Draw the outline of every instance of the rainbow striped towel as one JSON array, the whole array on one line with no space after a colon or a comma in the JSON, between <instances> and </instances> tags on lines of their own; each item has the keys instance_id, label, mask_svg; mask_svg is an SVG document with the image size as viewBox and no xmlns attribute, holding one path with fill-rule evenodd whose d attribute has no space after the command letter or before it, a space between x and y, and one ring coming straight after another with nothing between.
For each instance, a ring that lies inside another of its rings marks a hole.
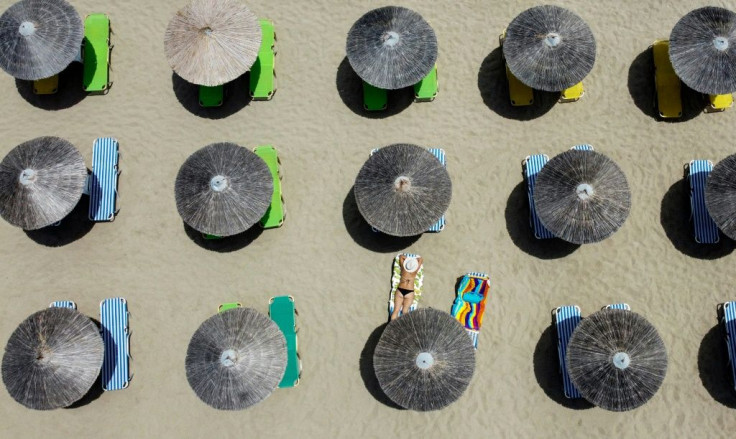
<instances>
[{"instance_id":1,"label":"rainbow striped towel","mask_svg":"<svg viewBox=\"0 0 736 439\"><path fill-rule=\"evenodd\" d=\"M393 313L394 307L395 295L399 285L401 268L399 262L400 252L394 259L392 268L391 289L389 301L389 316ZM414 311L417 307L421 297L423 281L423 263L419 268L415 279L414 294L414 300L410 308L410 311ZM404 253L408 257L419 257L419 255L410 253Z\"/></svg>"},{"instance_id":2,"label":"rainbow striped towel","mask_svg":"<svg viewBox=\"0 0 736 439\"><path fill-rule=\"evenodd\" d=\"M477 348L477 336L482 324L486 301L488 297L490 289L490 282L488 274L472 272L465 275L461 278L457 288L456 297L452 307L451 313L465 328L469 333L475 347Z\"/></svg>"}]
</instances>

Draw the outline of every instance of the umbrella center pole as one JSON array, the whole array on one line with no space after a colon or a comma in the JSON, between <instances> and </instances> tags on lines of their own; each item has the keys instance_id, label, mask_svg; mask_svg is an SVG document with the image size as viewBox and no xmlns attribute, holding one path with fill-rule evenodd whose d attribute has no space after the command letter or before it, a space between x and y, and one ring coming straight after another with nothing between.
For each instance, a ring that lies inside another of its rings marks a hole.
<instances>
[{"instance_id":1,"label":"umbrella center pole","mask_svg":"<svg viewBox=\"0 0 736 439\"><path fill-rule=\"evenodd\" d=\"M392 47L396 46L399 42L400 41L400 37L398 33L393 31L386 31L382 36L383 45L386 47Z\"/></svg>"},{"instance_id":2,"label":"umbrella center pole","mask_svg":"<svg viewBox=\"0 0 736 439\"><path fill-rule=\"evenodd\" d=\"M553 48L557 47L561 42L562 41L561 36L557 33L553 32L549 32L545 37L544 42L548 47Z\"/></svg>"},{"instance_id":3,"label":"umbrella center pole","mask_svg":"<svg viewBox=\"0 0 736 439\"><path fill-rule=\"evenodd\" d=\"M624 352L618 352L613 355L613 363L615 367L621 370L624 370L629 367L630 362L630 358L628 354Z\"/></svg>"},{"instance_id":4,"label":"umbrella center pole","mask_svg":"<svg viewBox=\"0 0 736 439\"><path fill-rule=\"evenodd\" d=\"M220 361L223 366L227 367L231 367L235 365L238 361L238 355L236 351L232 349L227 350L223 351L220 357Z\"/></svg>"},{"instance_id":5,"label":"umbrella center pole","mask_svg":"<svg viewBox=\"0 0 736 439\"><path fill-rule=\"evenodd\" d=\"M727 50L729 46L729 43L727 38L720 36L718 36L713 39L713 44L716 49L723 52Z\"/></svg>"},{"instance_id":6,"label":"umbrella center pole","mask_svg":"<svg viewBox=\"0 0 736 439\"><path fill-rule=\"evenodd\" d=\"M209 27L205 27L202 31L205 35L210 36L211 36L212 32L213 32L211 28Z\"/></svg>"},{"instance_id":7,"label":"umbrella center pole","mask_svg":"<svg viewBox=\"0 0 736 439\"><path fill-rule=\"evenodd\" d=\"M221 192L229 187L229 180L226 176L218 175L213 177L210 181L210 186L213 191L217 192Z\"/></svg>"},{"instance_id":8,"label":"umbrella center pole","mask_svg":"<svg viewBox=\"0 0 736 439\"><path fill-rule=\"evenodd\" d=\"M19 181L22 185L26 186L31 184L35 182L37 178L37 171L36 171L32 169L26 169L21 172L21 173L19 177Z\"/></svg>"},{"instance_id":9,"label":"umbrella center pole","mask_svg":"<svg viewBox=\"0 0 736 439\"><path fill-rule=\"evenodd\" d=\"M34 23L29 21L25 21L20 23L19 29L19 33L23 36L30 36L36 33L36 27Z\"/></svg>"},{"instance_id":10,"label":"umbrella center pole","mask_svg":"<svg viewBox=\"0 0 736 439\"><path fill-rule=\"evenodd\" d=\"M424 370L428 369L434 365L434 359L431 353L427 352L420 352L416 358L416 364L420 369Z\"/></svg>"},{"instance_id":11,"label":"umbrella center pole","mask_svg":"<svg viewBox=\"0 0 736 439\"><path fill-rule=\"evenodd\" d=\"M394 187L397 192L406 192L410 191L411 187L411 179L405 176L398 176L394 182Z\"/></svg>"},{"instance_id":12,"label":"umbrella center pole","mask_svg":"<svg viewBox=\"0 0 736 439\"><path fill-rule=\"evenodd\" d=\"M589 184L585 183L582 183L577 186L576 191L577 195L581 200L586 201L594 195L594 191L593 187Z\"/></svg>"}]
</instances>

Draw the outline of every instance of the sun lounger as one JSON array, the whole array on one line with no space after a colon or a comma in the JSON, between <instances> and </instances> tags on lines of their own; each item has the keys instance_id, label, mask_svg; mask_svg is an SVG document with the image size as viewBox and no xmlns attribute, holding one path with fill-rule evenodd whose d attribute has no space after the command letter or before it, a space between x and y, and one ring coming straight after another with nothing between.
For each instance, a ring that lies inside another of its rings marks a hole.
<instances>
[{"instance_id":1,"label":"sun lounger","mask_svg":"<svg viewBox=\"0 0 736 439\"><path fill-rule=\"evenodd\" d=\"M537 239L549 239L555 237L541 222L536 213L534 201L534 188L536 183L537 175L549 159L547 155L543 154L534 154L526 157L522 164L526 182L530 216L530 225L533 229L534 235Z\"/></svg>"},{"instance_id":2,"label":"sun lounger","mask_svg":"<svg viewBox=\"0 0 736 439\"><path fill-rule=\"evenodd\" d=\"M213 86L213 87L199 85L199 103L201 107L207 108L218 107L223 104L224 96L224 85Z\"/></svg>"},{"instance_id":3,"label":"sun lounger","mask_svg":"<svg viewBox=\"0 0 736 439\"><path fill-rule=\"evenodd\" d=\"M660 118L678 118L682 116L681 83L672 66L669 56L669 40L656 40L652 46L655 74L655 78L656 98L658 111Z\"/></svg>"},{"instance_id":4,"label":"sun lounger","mask_svg":"<svg viewBox=\"0 0 736 439\"><path fill-rule=\"evenodd\" d=\"M77 306L75 302L67 300L68 301L56 301L52 302L49 306L50 308L55 307L60 308L64 308L77 309Z\"/></svg>"},{"instance_id":5,"label":"sun lounger","mask_svg":"<svg viewBox=\"0 0 736 439\"><path fill-rule=\"evenodd\" d=\"M731 369L734 388L736 390L736 302L732 301L723 303L720 307L720 311L722 315L722 321L724 326L725 338L729 360L728 359Z\"/></svg>"},{"instance_id":6,"label":"sun lounger","mask_svg":"<svg viewBox=\"0 0 736 439\"><path fill-rule=\"evenodd\" d=\"M129 316L127 301L123 298L112 298L103 300L100 304L100 318L105 351L101 374L102 378L102 386L104 391L123 389L127 387L130 379L129 370L129 341L130 333L128 324Z\"/></svg>"},{"instance_id":7,"label":"sun lounger","mask_svg":"<svg viewBox=\"0 0 736 439\"><path fill-rule=\"evenodd\" d=\"M365 111L382 111L387 108L388 96L387 90L378 88L371 85L364 81L363 82L363 103Z\"/></svg>"},{"instance_id":8,"label":"sun lounger","mask_svg":"<svg viewBox=\"0 0 736 439\"><path fill-rule=\"evenodd\" d=\"M219 305L218 309L218 313L221 313L228 310L232 309L241 308L242 304L238 302L233 302L231 303L226 303Z\"/></svg>"},{"instance_id":9,"label":"sun lounger","mask_svg":"<svg viewBox=\"0 0 736 439\"><path fill-rule=\"evenodd\" d=\"M285 336L287 352L287 365L282 379L278 387L285 388L297 386L299 383L302 370L300 357L298 351L298 329L296 325L296 317L298 314L294 305L294 298L291 296L278 296L270 298L269 305L269 316L279 327Z\"/></svg>"},{"instance_id":10,"label":"sun lounger","mask_svg":"<svg viewBox=\"0 0 736 439\"><path fill-rule=\"evenodd\" d=\"M110 52L111 48L110 39L111 29L109 17L105 14L97 13L86 16L84 22L84 36L82 48L83 64L83 86L85 91L97 93L107 93L109 86Z\"/></svg>"},{"instance_id":11,"label":"sun lounger","mask_svg":"<svg viewBox=\"0 0 736 439\"><path fill-rule=\"evenodd\" d=\"M733 106L733 95L729 93L730 94L714 95L709 95L709 103L708 112L721 112Z\"/></svg>"},{"instance_id":12,"label":"sun lounger","mask_svg":"<svg viewBox=\"0 0 736 439\"><path fill-rule=\"evenodd\" d=\"M257 58L250 71L249 85L251 97L255 100L270 100L273 96L276 90L275 61L275 46L276 36L273 22L266 19L259 20L262 31L262 41Z\"/></svg>"},{"instance_id":13,"label":"sun lounger","mask_svg":"<svg viewBox=\"0 0 736 439\"><path fill-rule=\"evenodd\" d=\"M118 180L120 172L119 165L119 143L114 137L97 138L93 144L92 170L88 180L88 188L90 199L88 216L90 220L95 222L108 221L113 221L117 212Z\"/></svg>"},{"instance_id":14,"label":"sun lounger","mask_svg":"<svg viewBox=\"0 0 736 439\"><path fill-rule=\"evenodd\" d=\"M719 242L719 229L708 212L705 203L705 190L707 179L713 168L713 163L708 160L692 160L686 167L687 177L690 188L690 193L691 215L694 228L695 242L703 244L713 244Z\"/></svg>"},{"instance_id":15,"label":"sun lounger","mask_svg":"<svg viewBox=\"0 0 736 439\"><path fill-rule=\"evenodd\" d=\"M592 145L588 144L578 144L580 145L576 145L571 148L572 150L585 151L594 151L594 149Z\"/></svg>"},{"instance_id":16,"label":"sun lounger","mask_svg":"<svg viewBox=\"0 0 736 439\"><path fill-rule=\"evenodd\" d=\"M262 219L260 221L260 225L265 229L279 227L283 225L285 218L285 208L283 198L281 182L280 161L276 149L270 145L263 145L255 148L254 153L263 159L269 167L273 180L273 189L272 199L269 207Z\"/></svg>"},{"instance_id":17,"label":"sun lounger","mask_svg":"<svg viewBox=\"0 0 736 439\"><path fill-rule=\"evenodd\" d=\"M528 106L534 103L533 89L522 82L512 74L504 59L505 70L509 88L509 93L510 101L512 106ZM505 29L499 37L499 44L502 50L505 37Z\"/></svg>"},{"instance_id":18,"label":"sun lounger","mask_svg":"<svg viewBox=\"0 0 736 439\"><path fill-rule=\"evenodd\" d=\"M48 95L57 93L58 89L59 79L59 75L54 75L47 78L33 81L33 93L39 95Z\"/></svg>"},{"instance_id":19,"label":"sun lounger","mask_svg":"<svg viewBox=\"0 0 736 439\"><path fill-rule=\"evenodd\" d=\"M617 309L621 310L630 311L631 310L630 306L626 303L619 303L615 304L610 304L604 307L604 309Z\"/></svg>"},{"instance_id":20,"label":"sun lounger","mask_svg":"<svg viewBox=\"0 0 736 439\"><path fill-rule=\"evenodd\" d=\"M461 277L458 284L456 292L456 296L451 309L451 313L464 327L468 333L473 343L476 350L478 346L478 337L482 324L486 303L490 290L490 279L488 273L472 272Z\"/></svg>"},{"instance_id":21,"label":"sun lounger","mask_svg":"<svg viewBox=\"0 0 736 439\"><path fill-rule=\"evenodd\" d=\"M388 313L390 317L394 310L395 295L398 289L400 278L401 267L399 261L401 253L396 255L393 262L392 269L391 288L388 306ZM419 268L415 278L414 293L414 301L410 307L410 311L414 311L416 309L421 298L423 282L423 263ZM403 253L408 257L420 257L419 255L410 253Z\"/></svg>"},{"instance_id":22,"label":"sun lounger","mask_svg":"<svg viewBox=\"0 0 736 439\"><path fill-rule=\"evenodd\" d=\"M414 85L415 102L430 102L434 100L439 91L438 72L436 64L431 71L421 81Z\"/></svg>"},{"instance_id":23,"label":"sun lounger","mask_svg":"<svg viewBox=\"0 0 736 439\"><path fill-rule=\"evenodd\" d=\"M573 384L568 372L566 362L566 358L567 346L572 336L573 332L581 320L581 312L579 307L575 305L573 306L560 306L552 311L557 337L558 358L563 382L563 388L565 397L572 399L581 398L581 394Z\"/></svg>"},{"instance_id":24,"label":"sun lounger","mask_svg":"<svg viewBox=\"0 0 736 439\"><path fill-rule=\"evenodd\" d=\"M580 82L562 91L559 100L560 103L566 103L578 101L584 94L584 89L583 84L584 83Z\"/></svg>"}]
</instances>

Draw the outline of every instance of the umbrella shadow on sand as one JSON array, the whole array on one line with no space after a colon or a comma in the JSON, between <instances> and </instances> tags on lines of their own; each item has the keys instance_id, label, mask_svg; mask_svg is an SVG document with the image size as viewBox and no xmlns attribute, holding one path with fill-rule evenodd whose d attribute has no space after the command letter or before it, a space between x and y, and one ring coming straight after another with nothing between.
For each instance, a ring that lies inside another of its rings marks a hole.
<instances>
[{"instance_id":1,"label":"umbrella shadow on sand","mask_svg":"<svg viewBox=\"0 0 736 439\"><path fill-rule=\"evenodd\" d=\"M379 232L374 232L369 224L365 221L358 208L354 193L352 186L343 203L343 221L348 232L354 241L358 244L367 249L375 252L384 253L396 252L407 248L417 241L422 235L406 237L395 237Z\"/></svg>"},{"instance_id":2,"label":"umbrella shadow on sand","mask_svg":"<svg viewBox=\"0 0 736 439\"><path fill-rule=\"evenodd\" d=\"M548 92L534 89L534 101L532 105L524 106L511 106L505 62L502 56L502 49L497 46L483 61L478 72L477 85L484 103L487 107L502 117L524 121L536 119L547 113L557 103L560 96L560 92Z\"/></svg>"},{"instance_id":3,"label":"umbrella shadow on sand","mask_svg":"<svg viewBox=\"0 0 736 439\"><path fill-rule=\"evenodd\" d=\"M354 113L367 118L377 119L390 117L403 111L413 102L414 96L413 88L411 87L395 90L388 90L388 105L386 109L381 111L368 111L363 108L363 82L351 66L346 56L338 67L336 75L336 88L344 104Z\"/></svg>"},{"instance_id":4,"label":"umbrella shadow on sand","mask_svg":"<svg viewBox=\"0 0 736 439\"><path fill-rule=\"evenodd\" d=\"M588 409L595 406L583 398L575 399L571 399L564 396L563 385L558 356L556 330L554 325L550 325L541 335L533 353L533 366L536 379L539 385L548 397L559 404L568 408L578 410Z\"/></svg>"},{"instance_id":5,"label":"umbrella shadow on sand","mask_svg":"<svg viewBox=\"0 0 736 439\"><path fill-rule=\"evenodd\" d=\"M370 335L361 353L359 361L359 370L365 386L369 393L379 402L391 408L402 410L406 410L394 402L384 393L380 386L375 372L373 360L376 347L388 323L385 323L374 329Z\"/></svg>"},{"instance_id":6,"label":"umbrella shadow on sand","mask_svg":"<svg viewBox=\"0 0 736 439\"><path fill-rule=\"evenodd\" d=\"M89 196L83 195L71 213L66 216L57 226L52 225L34 230L23 230L29 238L39 244L49 247L60 247L71 243L81 238L85 235L93 228L95 223L89 220L88 216L90 200Z\"/></svg>"},{"instance_id":7,"label":"umbrella shadow on sand","mask_svg":"<svg viewBox=\"0 0 736 439\"><path fill-rule=\"evenodd\" d=\"M689 88L683 83L681 87L682 117L678 118L663 119L659 117L656 101L656 91L654 79L654 64L651 46L643 51L633 60L628 72L628 88L635 105L646 115L658 121L669 122L682 122L690 120L701 114L707 105L703 95Z\"/></svg>"},{"instance_id":8,"label":"umbrella shadow on sand","mask_svg":"<svg viewBox=\"0 0 736 439\"><path fill-rule=\"evenodd\" d=\"M30 81L18 79L15 80L17 90L21 97L34 106L38 108L51 111L60 110L72 107L83 100L87 95L83 88L82 80L83 72L83 65L79 62L72 62L66 69L59 73L59 80L57 92L53 94L41 95L34 93L34 81Z\"/></svg>"},{"instance_id":9,"label":"umbrella shadow on sand","mask_svg":"<svg viewBox=\"0 0 736 439\"><path fill-rule=\"evenodd\" d=\"M665 232L667 237L678 251L688 256L701 259L716 259L726 256L733 252L736 243L721 233L718 244L698 244L694 237L694 229L691 219L691 212L689 196L689 185L686 177L681 180L676 181L668 190L662 199L660 211L660 223Z\"/></svg>"},{"instance_id":10,"label":"umbrella shadow on sand","mask_svg":"<svg viewBox=\"0 0 736 439\"><path fill-rule=\"evenodd\" d=\"M524 252L540 259L555 259L565 257L577 250L580 245L567 242L558 238L548 239L537 239L534 235L533 229L530 224L528 199L526 183L522 180L512 191L507 201L505 212L506 227L510 237L515 245Z\"/></svg>"},{"instance_id":11,"label":"umbrella shadow on sand","mask_svg":"<svg viewBox=\"0 0 736 439\"><path fill-rule=\"evenodd\" d=\"M698 364L699 376L703 385L713 399L719 403L731 408L736 408L736 394L734 392L726 345L724 339L725 336L722 324L717 324L709 330L703 338L700 345L698 353ZM719 322L722 315L719 311Z\"/></svg>"},{"instance_id":12,"label":"umbrella shadow on sand","mask_svg":"<svg viewBox=\"0 0 736 439\"><path fill-rule=\"evenodd\" d=\"M201 107L199 100L199 85L193 84L188 82L172 71L172 88L179 102L186 110L195 115L203 118L214 119L221 119L232 115L249 105L252 99L249 90L249 73L244 74L232 81L224 85L224 95L222 105L215 107Z\"/></svg>"},{"instance_id":13,"label":"umbrella shadow on sand","mask_svg":"<svg viewBox=\"0 0 736 439\"><path fill-rule=\"evenodd\" d=\"M249 229L241 233L219 239L205 239L202 233L183 222L182 223L186 234L192 241L204 249L221 253L227 253L239 250L246 247L258 238L264 230L258 223Z\"/></svg>"},{"instance_id":14,"label":"umbrella shadow on sand","mask_svg":"<svg viewBox=\"0 0 736 439\"><path fill-rule=\"evenodd\" d=\"M90 389L84 396L66 408L67 409L74 409L79 408L85 406L89 404L100 397L103 393L102 382L102 377L100 373ZM93 318L89 319L96 325L98 329L101 329L101 323L97 320ZM113 352L117 352L117 349L112 349Z\"/></svg>"}]
</instances>

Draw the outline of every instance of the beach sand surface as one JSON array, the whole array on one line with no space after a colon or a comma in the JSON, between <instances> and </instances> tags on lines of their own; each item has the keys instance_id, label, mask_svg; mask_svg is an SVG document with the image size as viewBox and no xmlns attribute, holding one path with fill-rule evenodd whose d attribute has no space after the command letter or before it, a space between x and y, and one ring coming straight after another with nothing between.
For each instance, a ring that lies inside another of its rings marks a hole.
<instances>
[{"instance_id":1,"label":"beach sand surface","mask_svg":"<svg viewBox=\"0 0 736 439\"><path fill-rule=\"evenodd\" d=\"M129 302L133 378L128 389L96 395L78 408L41 412L26 409L0 390L0 437L103 437L107 438L200 437L440 437L722 437L733 429L736 404L715 311L717 303L733 299L733 241L704 249L693 244L683 165L694 158L720 160L735 152L736 110L704 115L689 103L685 122L659 122L652 116L653 82L648 47L656 38L666 38L679 17L705 2L655 0L603 2L572 0L562 3L588 22L597 40L597 62L585 82L586 95L577 103L548 105L543 95L530 111L509 107L497 36L518 13L539 3L468 0L456 3L410 0L403 2L430 22L438 36L441 93L433 103L405 105L401 93L391 94L389 117L367 117L359 109L360 87L345 58L345 37L352 23L368 10L386 4L375 0L248 1L256 16L272 18L276 26L278 90L271 102L246 102L245 81L228 88L226 107L203 115L190 89L173 76L163 52L163 31L183 1L72 1L79 13L106 12L113 25L112 88L106 96L80 96L70 88L51 101L42 101L5 73L0 76L0 155L36 136L57 135L76 144L91 167L91 146L95 137L116 136L121 146L120 212L115 222L29 233L0 223L0 305L0 342L4 345L20 321L55 300L74 299L83 313L98 319L101 299L124 296ZM392 258L405 249L425 258L425 283L421 306L450 311L456 278L468 271L489 271L492 285L479 344L475 374L467 391L458 401L440 412L420 413L394 409L377 390L369 359L386 320ZM304 371L298 388L276 390L268 399L243 412L216 411L200 401L186 382L184 360L190 336L224 302L238 301L265 314L271 295L293 294L299 313L299 342ZM613 302L625 302L656 325L668 349L669 367L661 389L643 408L616 414L566 400L562 394L550 309L565 304L578 304L586 315ZM249 147L272 143L281 154L287 217L282 229L249 232L233 242L205 244L181 222L174 200L174 181L181 163L198 148L223 140ZM598 244L573 247L559 241L537 242L529 231L527 199L520 163L530 153L558 154L579 143L589 143L621 165L632 190L632 210L627 222L614 236ZM411 240L384 240L370 232L357 211L350 188L370 149L400 142L445 148L454 189L445 231ZM734 2L714 2L734 10Z\"/></svg>"}]
</instances>

